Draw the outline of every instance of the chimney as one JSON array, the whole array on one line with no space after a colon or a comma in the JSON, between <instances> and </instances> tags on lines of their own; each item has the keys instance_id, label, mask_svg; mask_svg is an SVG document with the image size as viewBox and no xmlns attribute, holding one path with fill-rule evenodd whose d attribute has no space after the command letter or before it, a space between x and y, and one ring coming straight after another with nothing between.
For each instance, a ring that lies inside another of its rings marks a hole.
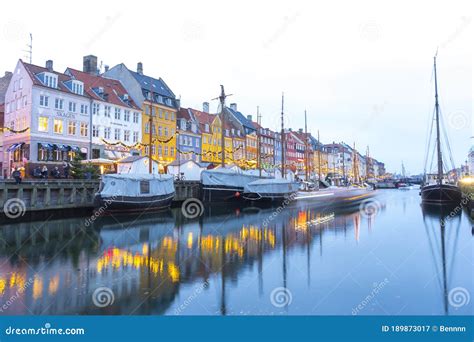
<instances>
[{"instance_id":1,"label":"chimney","mask_svg":"<svg viewBox=\"0 0 474 342\"><path fill-rule=\"evenodd\" d=\"M97 57L93 55L83 56L83 72L95 75L97 74Z\"/></svg>"},{"instance_id":2,"label":"chimney","mask_svg":"<svg viewBox=\"0 0 474 342\"><path fill-rule=\"evenodd\" d=\"M203 112L208 113L209 113L209 102L203 102Z\"/></svg>"},{"instance_id":3,"label":"chimney","mask_svg":"<svg viewBox=\"0 0 474 342\"><path fill-rule=\"evenodd\" d=\"M301 128L300 127L298 131L301 135L303 133L303 129Z\"/></svg>"},{"instance_id":4,"label":"chimney","mask_svg":"<svg viewBox=\"0 0 474 342\"><path fill-rule=\"evenodd\" d=\"M10 77L14 74L13 73L9 71L5 71L5 77Z\"/></svg>"},{"instance_id":5,"label":"chimney","mask_svg":"<svg viewBox=\"0 0 474 342\"><path fill-rule=\"evenodd\" d=\"M46 67L48 70L48 71L52 72L53 70L53 61L51 60L47 60L46 63Z\"/></svg>"},{"instance_id":6,"label":"chimney","mask_svg":"<svg viewBox=\"0 0 474 342\"><path fill-rule=\"evenodd\" d=\"M247 119L250 121L252 121L252 115L247 115Z\"/></svg>"},{"instance_id":7,"label":"chimney","mask_svg":"<svg viewBox=\"0 0 474 342\"><path fill-rule=\"evenodd\" d=\"M104 68L105 71L103 72L108 72L109 68L109 65L105 65Z\"/></svg>"},{"instance_id":8,"label":"chimney","mask_svg":"<svg viewBox=\"0 0 474 342\"><path fill-rule=\"evenodd\" d=\"M237 104L235 103L231 103L230 106L231 109L235 111L237 111Z\"/></svg>"},{"instance_id":9,"label":"chimney","mask_svg":"<svg viewBox=\"0 0 474 342\"><path fill-rule=\"evenodd\" d=\"M137 73L141 75L143 75L143 64L142 62L138 62L137 65Z\"/></svg>"}]
</instances>

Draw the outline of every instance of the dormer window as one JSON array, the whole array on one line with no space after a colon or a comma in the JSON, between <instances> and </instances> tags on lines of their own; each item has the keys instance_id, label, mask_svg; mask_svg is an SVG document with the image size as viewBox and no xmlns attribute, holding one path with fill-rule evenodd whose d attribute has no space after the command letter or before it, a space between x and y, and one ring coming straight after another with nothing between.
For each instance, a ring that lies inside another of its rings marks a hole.
<instances>
[{"instance_id":1,"label":"dormer window","mask_svg":"<svg viewBox=\"0 0 474 342\"><path fill-rule=\"evenodd\" d=\"M205 131L208 132L209 132L209 124L205 124Z\"/></svg>"},{"instance_id":2,"label":"dormer window","mask_svg":"<svg viewBox=\"0 0 474 342\"><path fill-rule=\"evenodd\" d=\"M71 84L71 88L72 92L79 95L83 95L83 83L79 81L75 80L73 80Z\"/></svg>"},{"instance_id":3,"label":"dormer window","mask_svg":"<svg viewBox=\"0 0 474 342\"><path fill-rule=\"evenodd\" d=\"M58 80L57 75L50 73L45 72L44 75L43 82L45 86L52 88L57 88L57 84Z\"/></svg>"}]
</instances>

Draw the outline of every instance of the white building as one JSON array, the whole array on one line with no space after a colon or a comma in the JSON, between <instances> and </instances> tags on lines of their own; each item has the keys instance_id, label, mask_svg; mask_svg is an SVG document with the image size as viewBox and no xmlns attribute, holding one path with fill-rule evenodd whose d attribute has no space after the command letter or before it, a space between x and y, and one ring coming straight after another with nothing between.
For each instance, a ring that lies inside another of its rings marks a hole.
<instances>
[{"instance_id":1,"label":"white building","mask_svg":"<svg viewBox=\"0 0 474 342\"><path fill-rule=\"evenodd\" d=\"M139 147L129 148L142 141L142 124L141 111L122 85L120 81L103 77L97 75L97 58L94 56L85 56L83 71L68 68L65 73L74 79L83 82L84 86L84 91L90 98L91 102L92 126L92 151L91 158L97 158L118 159L127 157L133 154L139 154Z\"/></svg>"},{"instance_id":2,"label":"white building","mask_svg":"<svg viewBox=\"0 0 474 342\"><path fill-rule=\"evenodd\" d=\"M13 167L24 167L26 175L30 175L35 167L46 165L50 171L55 165L60 167L64 161L71 160L75 153L80 153L87 157L90 147L90 130L91 126L90 105L91 101L84 93L84 84L80 81L53 70L53 62L48 60L45 67L28 64L19 60L14 70L12 78L5 96L5 125L13 131L4 133L4 157L3 170L9 176Z\"/></svg>"}]
</instances>

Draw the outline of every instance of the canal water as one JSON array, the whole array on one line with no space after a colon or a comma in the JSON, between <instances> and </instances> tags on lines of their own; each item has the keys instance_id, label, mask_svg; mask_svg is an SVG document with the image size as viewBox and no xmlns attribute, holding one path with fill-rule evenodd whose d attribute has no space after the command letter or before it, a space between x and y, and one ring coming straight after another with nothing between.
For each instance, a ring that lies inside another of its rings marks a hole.
<instances>
[{"instance_id":1,"label":"canal water","mask_svg":"<svg viewBox=\"0 0 474 342\"><path fill-rule=\"evenodd\" d=\"M155 213L132 217L124 216L68 218L4 225L0 231L0 315L29 314L40 315L73 314L125 315L439 315L472 315L473 275L473 246L472 223L466 213L458 208L450 214L421 208L418 190L381 190L372 202L350 208L315 208L308 204L292 204L278 208L207 208L202 215L195 218L186 218L179 208L160 214Z\"/></svg>"}]
</instances>

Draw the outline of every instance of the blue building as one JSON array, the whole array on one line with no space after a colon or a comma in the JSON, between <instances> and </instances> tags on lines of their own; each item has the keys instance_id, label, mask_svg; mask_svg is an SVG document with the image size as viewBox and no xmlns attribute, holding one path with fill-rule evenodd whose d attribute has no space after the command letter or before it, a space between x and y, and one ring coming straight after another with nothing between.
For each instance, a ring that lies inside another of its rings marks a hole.
<instances>
[{"instance_id":1,"label":"blue building","mask_svg":"<svg viewBox=\"0 0 474 342\"><path fill-rule=\"evenodd\" d=\"M180 108L177 114L177 121L178 137L177 143L178 151L177 158L181 161L188 160L192 160L197 162L201 162L201 136L198 122L193 112L195 110L188 108ZM204 107L206 107L206 103L204 103Z\"/></svg>"}]
</instances>

